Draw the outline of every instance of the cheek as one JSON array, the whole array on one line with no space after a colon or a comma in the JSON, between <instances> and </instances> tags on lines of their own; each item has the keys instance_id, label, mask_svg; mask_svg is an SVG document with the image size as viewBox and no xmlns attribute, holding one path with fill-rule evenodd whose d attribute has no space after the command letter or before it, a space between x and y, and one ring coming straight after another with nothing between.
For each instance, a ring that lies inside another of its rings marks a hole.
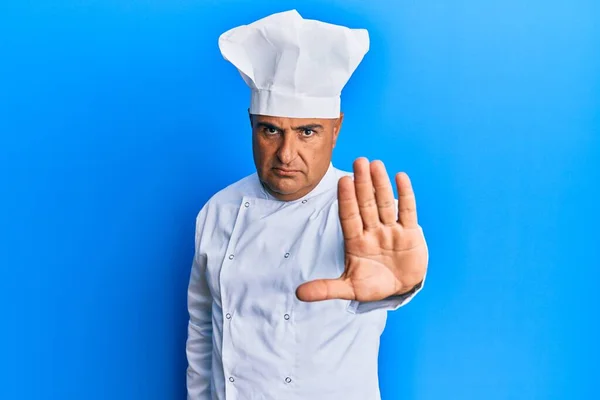
<instances>
[{"instance_id":1,"label":"cheek","mask_svg":"<svg viewBox=\"0 0 600 400\"><path fill-rule=\"evenodd\" d=\"M270 163L275 153L270 144L263 141L255 137L253 140L253 148L254 158L257 166L261 166L266 165Z\"/></svg>"},{"instance_id":2,"label":"cheek","mask_svg":"<svg viewBox=\"0 0 600 400\"><path fill-rule=\"evenodd\" d=\"M306 150L311 152L310 158L314 164L328 164L328 159L330 158L332 150L332 142L330 137L317 143L311 148Z\"/></svg>"}]
</instances>

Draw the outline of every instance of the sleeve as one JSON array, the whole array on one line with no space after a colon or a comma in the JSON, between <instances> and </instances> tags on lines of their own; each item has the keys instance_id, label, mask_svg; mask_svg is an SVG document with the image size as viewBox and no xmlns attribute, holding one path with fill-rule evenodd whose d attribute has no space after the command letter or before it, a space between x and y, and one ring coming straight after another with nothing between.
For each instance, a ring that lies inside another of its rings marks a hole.
<instances>
[{"instance_id":1,"label":"sleeve","mask_svg":"<svg viewBox=\"0 0 600 400\"><path fill-rule=\"evenodd\" d=\"M424 285L427 274L427 270L422 281L407 293L401 295L393 296L378 301L368 302L362 302L354 300L350 302L348 310L352 313L359 314L375 310L379 310L394 311L407 304L421 291Z\"/></svg>"},{"instance_id":2,"label":"sleeve","mask_svg":"<svg viewBox=\"0 0 600 400\"><path fill-rule=\"evenodd\" d=\"M212 297L208 285L206 273L207 256L199 253L199 239L201 224L197 222L202 218L202 211L197 220L196 231L195 249L188 289L188 311L189 315L188 330L188 336L186 344L186 353L188 362L187 375L187 400L211 400L212 354Z\"/></svg>"}]
</instances>

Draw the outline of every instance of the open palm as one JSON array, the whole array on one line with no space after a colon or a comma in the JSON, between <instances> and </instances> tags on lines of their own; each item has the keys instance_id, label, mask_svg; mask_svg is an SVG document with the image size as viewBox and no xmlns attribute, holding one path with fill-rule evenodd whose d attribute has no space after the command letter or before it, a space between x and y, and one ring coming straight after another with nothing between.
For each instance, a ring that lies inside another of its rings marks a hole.
<instances>
[{"instance_id":1,"label":"open palm","mask_svg":"<svg viewBox=\"0 0 600 400\"><path fill-rule=\"evenodd\" d=\"M417 221L416 203L410 179L405 173L396 173L396 181L398 192L398 202L396 203L392 186L383 163L379 161L370 162L364 158L359 158L354 163L354 180L350 177L343 177L338 184L339 217L344 238L345 258L345 270L339 278L314 280L300 285L296 292L298 299L305 301L317 301L331 299L343 299L363 301L376 301L408 292L423 280L428 265L428 250L423 233Z\"/></svg>"}]
</instances>

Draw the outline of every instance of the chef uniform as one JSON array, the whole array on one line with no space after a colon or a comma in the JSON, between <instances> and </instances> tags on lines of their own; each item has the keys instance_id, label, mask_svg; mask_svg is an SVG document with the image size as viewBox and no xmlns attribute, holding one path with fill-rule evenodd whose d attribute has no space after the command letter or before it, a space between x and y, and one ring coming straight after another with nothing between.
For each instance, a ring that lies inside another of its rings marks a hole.
<instances>
[{"instance_id":1,"label":"chef uniform","mask_svg":"<svg viewBox=\"0 0 600 400\"><path fill-rule=\"evenodd\" d=\"M255 173L219 191L202 208L196 219L195 251L188 292L189 322L187 348L187 390L189 400L289 400L312 399L379 400L378 363L379 340L385 325L387 311L396 309L410 301L421 290L422 285L408 294L373 302L342 300L303 302L297 299L294 291L301 283L320 278L337 278L344 270L344 243L338 214L337 183L342 176L351 175L330 165L326 174L310 193L294 201L280 201L268 193ZM251 90L250 113L255 114L303 118L337 118L340 113L339 93L368 50L368 32L304 19L295 10L276 14L226 32L218 40L224 57L236 66Z\"/></svg>"}]
</instances>

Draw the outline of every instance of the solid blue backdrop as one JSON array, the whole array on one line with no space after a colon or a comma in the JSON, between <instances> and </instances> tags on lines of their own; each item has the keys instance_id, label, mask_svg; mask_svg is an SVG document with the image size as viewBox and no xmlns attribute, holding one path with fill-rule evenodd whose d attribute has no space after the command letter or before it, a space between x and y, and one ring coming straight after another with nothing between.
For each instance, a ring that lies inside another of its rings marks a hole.
<instances>
[{"instance_id":1,"label":"solid blue backdrop","mask_svg":"<svg viewBox=\"0 0 600 400\"><path fill-rule=\"evenodd\" d=\"M348 171L357 156L383 159L389 172L408 171L416 190L420 220L430 245L430 269L425 289L411 304L391 314L381 345L380 376L383 399L589 399L598 397L600 240L598 202L600 178L600 7L596 0L544 1L281 1L18 1L0 2L0 307L0 399L184 399L185 391L186 290L193 249L194 218L205 201L218 190L253 171L248 116L248 90L235 69L221 57L216 43L220 32L278 11L295 8L306 17L370 30L371 49L342 94L346 118L333 164Z\"/></svg>"}]
</instances>

